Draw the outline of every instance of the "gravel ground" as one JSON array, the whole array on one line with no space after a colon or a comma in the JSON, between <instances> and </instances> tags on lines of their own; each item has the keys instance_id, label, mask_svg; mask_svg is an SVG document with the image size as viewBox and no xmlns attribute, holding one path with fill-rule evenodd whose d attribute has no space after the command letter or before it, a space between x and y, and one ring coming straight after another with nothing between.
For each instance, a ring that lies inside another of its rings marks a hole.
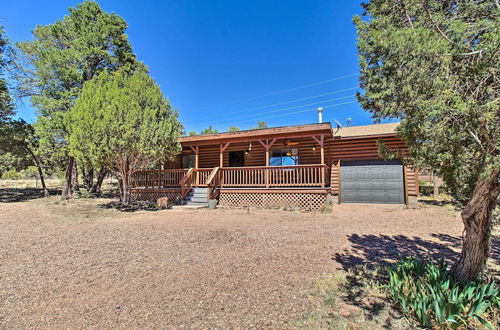
<instances>
[{"instance_id":1,"label":"gravel ground","mask_svg":"<svg viewBox=\"0 0 500 330\"><path fill-rule=\"evenodd\" d=\"M332 214L318 214L265 210L173 210L127 213L95 207L104 200L73 201L67 204L37 199L23 202L0 203L0 328L127 328L131 327L184 328L294 328L298 320L318 304L311 292L313 281L324 274L356 264L392 262L400 254L416 253L454 257L462 227L454 211L447 207L425 206L415 209L406 209L401 206L357 205L336 205Z\"/></svg>"}]
</instances>

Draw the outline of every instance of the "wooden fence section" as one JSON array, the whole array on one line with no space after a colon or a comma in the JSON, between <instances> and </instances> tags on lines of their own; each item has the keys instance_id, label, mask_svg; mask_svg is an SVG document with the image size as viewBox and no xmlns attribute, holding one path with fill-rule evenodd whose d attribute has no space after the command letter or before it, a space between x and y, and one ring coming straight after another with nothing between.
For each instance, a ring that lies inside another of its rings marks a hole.
<instances>
[{"instance_id":1,"label":"wooden fence section","mask_svg":"<svg viewBox=\"0 0 500 330\"><path fill-rule=\"evenodd\" d=\"M141 187L148 188L175 187L180 187L179 183L183 177L187 174L188 170L186 169L169 169L165 170L140 170L135 172L132 176L131 188Z\"/></svg>"},{"instance_id":2,"label":"wooden fence section","mask_svg":"<svg viewBox=\"0 0 500 330\"><path fill-rule=\"evenodd\" d=\"M324 187L326 184L326 165L299 165L295 166L284 166L252 167L222 168L222 172L221 187L262 187L266 188L275 187Z\"/></svg>"}]
</instances>

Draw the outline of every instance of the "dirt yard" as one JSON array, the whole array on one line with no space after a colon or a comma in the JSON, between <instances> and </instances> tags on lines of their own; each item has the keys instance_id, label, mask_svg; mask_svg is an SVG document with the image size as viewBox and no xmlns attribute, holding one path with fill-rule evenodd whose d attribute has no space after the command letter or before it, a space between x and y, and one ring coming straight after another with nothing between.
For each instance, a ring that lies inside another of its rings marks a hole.
<instances>
[{"instance_id":1,"label":"dirt yard","mask_svg":"<svg viewBox=\"0 0 500 330\"><path fill-rule=\"evenodd\" d=\"M455 258L463 225L452 208L424 205L417 209L406 209L402 206L350 205L335 206L332 214L316 214L269 210L168 210L153 212L142 211L129 213L98 207L109 200L83 199L62 203L54 197L48 200L31 198L2 199L0 203L0 328L126 328L130 327L207 328L296 328L299 320L319 303L312 293L314 280L326 274L358 264L378 265L393 262L400 255L416 254L423 256Z\"/></svg>"}]
</instances>

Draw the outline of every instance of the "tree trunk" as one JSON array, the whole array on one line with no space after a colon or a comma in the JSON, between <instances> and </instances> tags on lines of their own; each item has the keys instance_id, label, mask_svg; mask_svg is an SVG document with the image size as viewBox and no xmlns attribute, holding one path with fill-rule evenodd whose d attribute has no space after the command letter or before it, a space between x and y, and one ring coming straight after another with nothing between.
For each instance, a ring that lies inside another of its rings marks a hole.
<instances>
[{"instance_id":1,"label":"tree trunk","mask_svg":"<svg viewBox=\"0 0 500 330\"><path fill-rule=\"evenodd\" d=\"M79 191L79 186L78 173L78 169L76 159L75 159L73 163L72 180L72 187L73 191Z\"/></svg>"},{"instance_id":2,"label":"tree trunk","mask_svg":"<svg viewBox=\"0 0 500 330\"><path fill-rule=\"evenodd\" d=\"M439 197L439 187L438 180L439 180L433 173L432 177L433 181L433 195L434 199L438 199Z\"/></svg>"},{"instance_id":3,"label":"tree trunk","mask_svg":"<svg viewBox=\"0 0 500 330\"><path fill-rule=\"evenodd\" d=\"M94 173L93 168L90 168L87 172L86 170L83 166L82 168L83 182L84 186L90 193L94 185Z\"/></svg>"},{"instance_id":4,"label":"tree trunk","mask_svg":"<svg viewBox=\"0 0 500 330\"><path fill-rule=\"evenodd\" d=\"M130 180L130 179L129 175L125 174L122 179L122 193L123 195L122 200L122 204L125 205L130 205L131 199L130 184L129 186Z\"/></svg>"},{"instance_id":5,"label":"tree trunk","mask_svg":"<svg viewBox=\"0 0 500 330\"><path fill-rule=\"evenodd\" d=\"M48 189L47 189L41 164L38 158L33 151L29 147L25 146L25 148L32 157L35 164L38 170L39 175L42 187L43 192L45 197L49 197L49 193Z\"/></svg>"},{"instance_id":6,"label":"tree trunk","mask_svg":"<svg viewBox=\"0 0 500 330\"><path fill-rule=\"evenodd\" d=\"M68 162L66 169L64 186L63 186L61 198L62 200L66 200L72 197L73 189L72 184L74 164L75 162L75 158L69 155Z\"/></svg>"},{"instance_id":7,"label":"tree trunk","mask_svg":"<svg viewBox=\"0 0 500 330\"><path fill-rule=\"evenodd\" d=\"M117 176L119 185L120 195L120 203L123 205L130 205L131 200L131 196L130 185L129 186L130 179L127 174L119 173Z\"/></svg>"},{"instance_id":8,"label":"tree trunk","mask_svg":"<svg viewBox=\"0 0 500 330\"><path fill-rule=\"evenodd\" d=\"M95 194L101 194L101 187L104 180L108 172L104 169L101 169L98 174L96 182L93 184L90 190L90 193Z\"/></svg>"},{"instance_id":9,"label":"tree trunk","mask_svg":"<svg viewBox=\"0 0 500 330\"><path fill-rule=\"evenodd\" d=\"M490 253L491 241L492 214L498 202L498 198L500 191L499 177L500 169L496 168L490 176L486 179L478 181L475 188L471 199L465 207L461 214L465 229L465 235L461 254L457 263L451 267L450 273L458 283L463 284L477 279L482 273L486 266L487 259Z\"/></svg>"},{"instance_id":10,"label":"tree trunk","mask_svg":"<svg viewBox=\"0 0 500 330\"><path fill-rule=\"evenodd\" d=\"M117 173L116 172L117 183L118 181L119 195L119 199L120 203L122 202L123 192L123 187L121 178L119 174Z\"/></svg>"}]
</instances>

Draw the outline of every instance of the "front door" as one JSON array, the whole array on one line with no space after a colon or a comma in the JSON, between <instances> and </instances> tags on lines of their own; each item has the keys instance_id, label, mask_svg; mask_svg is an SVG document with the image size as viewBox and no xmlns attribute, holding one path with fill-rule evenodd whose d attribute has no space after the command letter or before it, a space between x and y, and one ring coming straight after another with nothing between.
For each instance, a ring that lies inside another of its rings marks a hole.
<instances>
[{"instance_id":1,"label":"front door","mask_svg":"<svg viewBox=\"0 0 500 330\"><path fill-rule=\"evenodd\" d=\"M244 165L245 152L243 151L230 151L229 154L229 167L243 167Z\"/></svg>"}]
</instances>

